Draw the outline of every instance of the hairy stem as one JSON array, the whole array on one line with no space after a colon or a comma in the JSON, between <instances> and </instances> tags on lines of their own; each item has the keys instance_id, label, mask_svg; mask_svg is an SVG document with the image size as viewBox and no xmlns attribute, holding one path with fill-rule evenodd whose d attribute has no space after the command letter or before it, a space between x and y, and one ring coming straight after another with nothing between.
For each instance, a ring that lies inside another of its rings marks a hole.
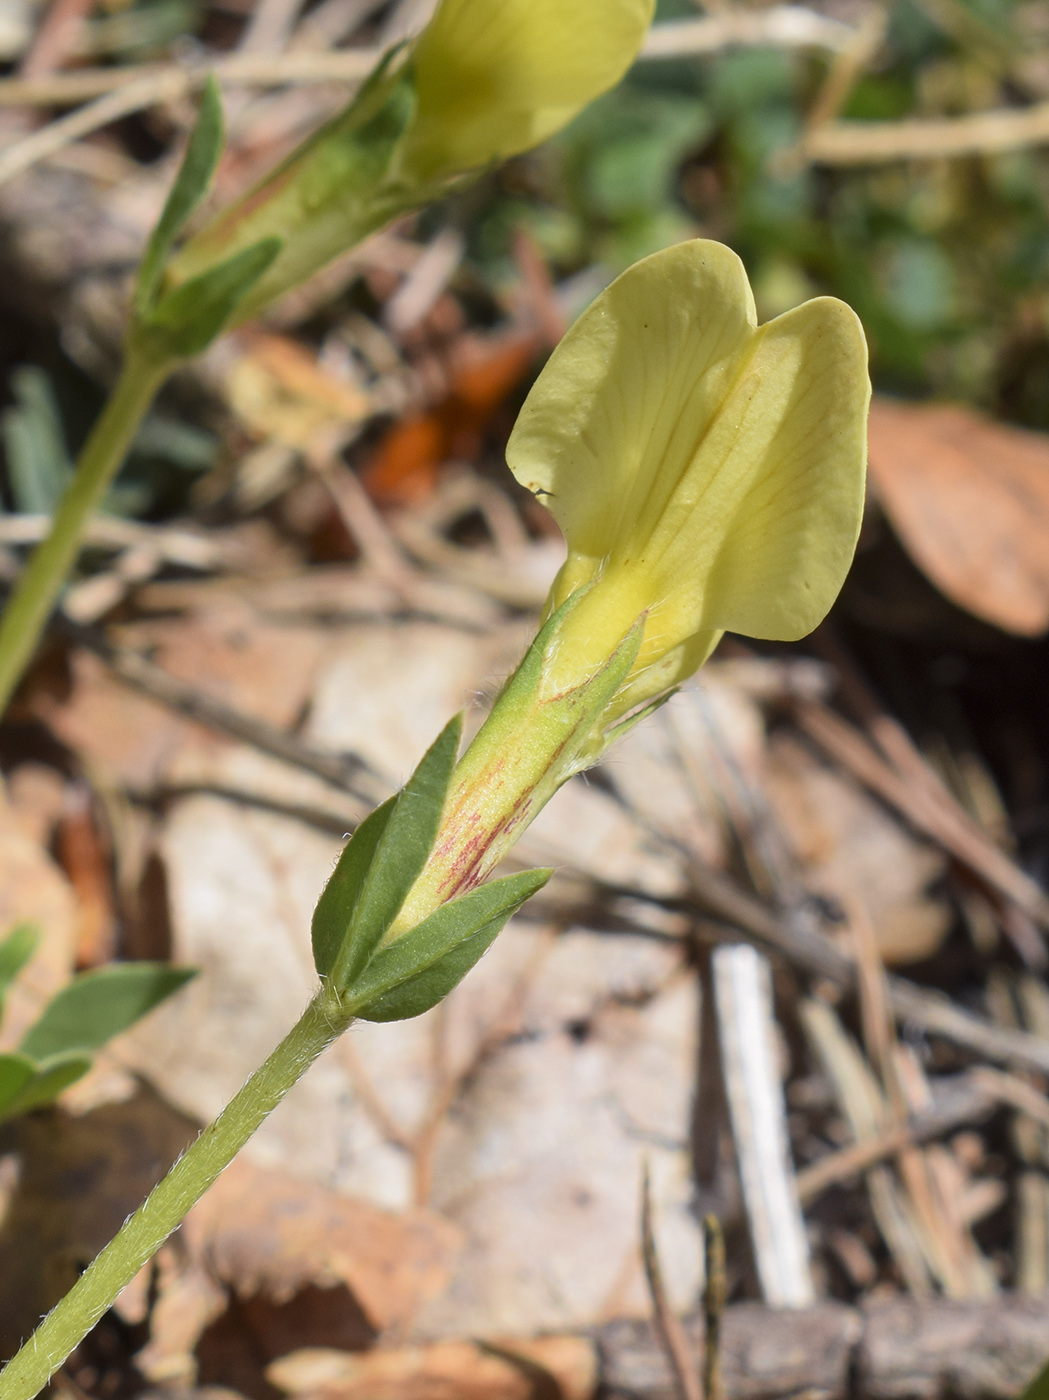
<instances>
[{"instance_id":1,"label":"hairy stem","mask_svg":"<svg viewBox=\"0 0 1049 1400\"><path fill-rule=\"evenodd\" d=\"M117 384L83 448L72 479L57 509L49 536L35 550L12 595L0 622L0 714L6 707L43 633L49 616L77 556L85 524L100 503L122 463L153 397L171 368L170 364L129 351Z\"/></svg>"},{"instance_id":2,"label":"hairy stem","mask_svg":"<svg viewBox=\"0 0 1049 1400\"><path fill-rule=\"evenodd\" d=\"M175 1165L0 1373L0 1400L32 1400L115 1300L121 1291L166 1239L258 1127L329 1044L346 1029L351 1019L330 991L324 990L315 997L293 1029Z\"/></svg>"}]
</instances>

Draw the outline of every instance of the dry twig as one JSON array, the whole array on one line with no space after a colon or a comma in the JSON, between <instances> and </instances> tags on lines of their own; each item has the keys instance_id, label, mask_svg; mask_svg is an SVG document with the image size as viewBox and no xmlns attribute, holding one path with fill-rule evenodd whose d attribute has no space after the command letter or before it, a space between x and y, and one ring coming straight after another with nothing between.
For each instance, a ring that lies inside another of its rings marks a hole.
<instances>
[{"instance_id":1,"label":"dry twig","mask_svg":"<svg viewBox=\"0 0 1049 1400\"><path fill-rule=\"evenodd\" d=\"M684 1329L674 1313L667 1296L653 1231L650 1181L647 1161L643 1168L641 1203L641 1237L644 1268L653 1307L654 1323L669 1365L679 1400L704 1400Z\"/></svg>"},{"instance_id":2,"label":"dry twig","mask_svg":"<svg viewBox=\"0 0 1049 1400\"><path fill-rule=\"evenodd\" d=\"M804 155L813 163L836 165L861 165L903 160L930 160L1007 152L1049 142L1049 101L1023 108L994 110L957 117L883 122L840 121L826 124L809 135L804 144Z\"/></svg>"}]
</instances>

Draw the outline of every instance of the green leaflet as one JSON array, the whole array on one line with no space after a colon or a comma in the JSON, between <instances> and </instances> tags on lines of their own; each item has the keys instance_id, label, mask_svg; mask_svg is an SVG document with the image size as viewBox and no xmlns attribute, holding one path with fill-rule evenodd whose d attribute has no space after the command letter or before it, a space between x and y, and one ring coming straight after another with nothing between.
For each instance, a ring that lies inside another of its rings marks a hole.
<instances>
[{"instance_id":1,"label":"green leaflet","mask_svg":"<svg viewBox=\"0 0 1049 1400\"><path fill-rule=\"evenodd\" d=\"M71 1052L92 1052L127 1028L196 975L195 971L152 962L131 962L111 965L81 974L55 996L23 1039L19 1049L22 1054L44 1063L56 1056L64 1056Z\"/></svg>"},{"instance_id":2,"label":"green leaflet","mask_svg":"<svg viewBox=\"0 0 1049 1400\"><path fill-rule=\"evenodd\" d=\"M268 269L281 250L281 239L273 237L261 240L163 295L146 318L140 322L141 331L169 356L180 358L190 357L204 350L226 325L242 301Z\"/></svg>"},{"instance_id":3,"label":"green leaflet","mask_svg":"<svg viewBox=\"0 0 1049 1400\"><path fill-rule=\"evenodd\" d=\"M92 1061L89 1055L72 1052L53 1056L39 1063L29 1056L22 1053L0 1055L0 1122L14 1117L51 1102L61 1091L80 1078L90 1069Z\"/></svg>"},{"instance_id":4,"label":"green leaflet","mask_svg":"<svg viewBox=\"0 0 1049 1400\"><path fill-rule=\"evenodd\" d=\"M315 967L322 977L329 977L351 929L363 885L399 796L395 795L380 805L359 825L342 852L335 869L321 894L312 916L311 931Z\"/></svg>"},{"instance_id":5,"label":"green leaflet","mask_svg":"<svg viewBox=\"0 0 1049 1400\"><path fill-rule=\"evenodd\" d=\"M423 922L378 951L347 992L355 1014L363 1020L382 1021L412 1018L435 1006L476 963L509 918L550 879L551 869L537 869L495 880L439 908Z\"/></svg>"},{"instance_id":6,"label":"green leaflet","mask_svg":"<svg viewBox=\"0 0 1049 1400\"><path fill-rule=\"evenodd\" d=\"M12 372L11 383L15 401L4 410L0 420L9 486L16 511L52 514L72 475L72 467L61 413L50 376L38 365L20 365Z\"/></svg>"},{"instance_id":7,"label":"green leaflet","mask_svg":"<svg viewBox=\"0 0 1049 1400\"><path fill-rule=\"evenodd\" d=\"M2 1011L8 989L18 974L34 955L39 942L40 935L38 927L28 922L16 926L0 943L0 1011Z\"/></svg>"},{"instance_id":8,"label":"green leaflet","mask_svg":"<svg viewBox=\"0 0 1049 1400\"><path fill-rule=\"evenodd\" d=\"M8 1104L15 1101L25 1087L29 1084L37 1070L36 1064L30 1057L16 1053L0 1055L0 1116L4 1113Z\"/></svg>"},{"instance_id":9,"label":"green leaflet","mask_svg":"<svg viewBox=\"0 0 1049 1400\"><path fill-rule=\"evenodd\" d=\"M151 237L139 269L134 305L138 314L147 318L155 303L167 257L176 239L208 190L222 151L224 140L224 122L218 86L213 76L209 75L203 90L200 111L176 179Z\"/></svg>"},{"instance_id":10,"label":"green leaflet","mask_svg":"<svg viewBox=\"0 0 1049 1400\"><path fill-rule=\"evenodd\" d=\"M15 1053L0 1054L0 1122L49 1103L92 1067L91 1052L134 1022L195 975L194 970L176 969L160 963L132 963L107 966L78 976L51 1001ZM0 996L35 951L38 935L31 925L20 925L0 943Z\"/></svg>"},{"instance_id":11,"label":"green leaflet","mask_svg":"<svg viewBox=\"0 0 1049 1400\"><path fill-rule=\"evenodd\" d=\"M402 790L368 817L348 844L317 905L313 921L313 942L316 967L321 975L328 976L340 991L349 987L368 962L392 924L429 855L438 828L461 737L462 715L456 716L443 730Z\"/></svg>"}]
</instances>

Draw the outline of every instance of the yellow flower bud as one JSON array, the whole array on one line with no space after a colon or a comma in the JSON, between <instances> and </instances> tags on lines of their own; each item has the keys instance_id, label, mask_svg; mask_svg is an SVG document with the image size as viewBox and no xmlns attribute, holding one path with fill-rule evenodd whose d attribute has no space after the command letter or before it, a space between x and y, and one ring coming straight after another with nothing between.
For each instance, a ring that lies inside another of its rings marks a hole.
<instances>
[{"instance_id":1,"label":"yellow flower bud","mask_svg":"<svg viewBox=\"0 0 1049 1400\"><path fill-rule=\"evenodd\" d=\"M469 170L532 148L568 123L589 102L615 84L633 62L652 17L655 0L442 0L436 14L418 41L413 58L418 106L417 116L404 148L402 168L408 178L430 181Z\"/></svg>"},{"instance_id":2,"label":"yellow flower bud","mask_svg":"<svg viewBox=\"0 0 1049 1400\"><path fill-rule=\"evenodd\" d=\"M854 311L834 298L817 298L758 328L752 294L741 260L722 244L697 239L657 253L629 269L580 317L551 357L526 401L509 443L507 458L515 477L548 505L567 538L568 556L550 596L548 613L583 585L590 585L566 619L548 680L553 688L570 685L610 655L640 616L645 631L636 661L615 710L620 713L685 679L706 659L724 629L766 639L797 640L820 622L837 596L854 553L863 508L869 387L864 334Z\"/></svg>"}]
</instances>

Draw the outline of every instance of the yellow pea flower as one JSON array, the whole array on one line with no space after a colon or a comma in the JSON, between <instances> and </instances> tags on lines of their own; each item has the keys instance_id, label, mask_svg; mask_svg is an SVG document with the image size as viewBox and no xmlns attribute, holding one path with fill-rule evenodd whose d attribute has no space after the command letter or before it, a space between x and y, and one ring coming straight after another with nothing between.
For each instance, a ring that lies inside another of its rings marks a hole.
<instances>
[{"instance_id":1,"label":"yellow pea flower","mask_svg":"<svg viewBox=\"0 0 1049 1400\"><path fill-rule=\"evenodd\" d=\"M551 357L523 406L506 455L515 477L547 504L567 537L568 556L551 593L548 613L588 584L561 630L550 675L553 688L571 684L606 658L640 617L645 618L642 641L617 709L658 694L694 672L726 629L765 639L795 640L819 624L837 595L854 553L863 507L869 386L864 334L854 311L834 298L815 298L759 328L744 266L731 249L697 239L659 252L629 269L578 319Z\"/></svg>"},{"instance_id":2,"label":"yellow pea flower","mask_svg":"<svg viewBox=\"0 0 1049 1400\"><path fill-rule=\"evenodd\" d=\"M746 272L737 256L722 245L698 239L657 253L629 269L592 304L560 343L528 396L508 444L507 459L517 479L547 503L567 538L568 556L548 599L545 624L455 771L430 861L409 895L395 930L408 929L446 901L481 882L532 818L567 778L594 763L622 727L699 667L727 628L760 638L795 640L816 626L833 604L852 559L863 509L869 386L864 334L855 313L834 298L815 299L759 328Z\"/></svg>"},{"instance_id":3,"label":"yellow pea flower","mask_svg":"<svg viewBox=\"0 0 1049 1400\"><path fill-rule=\"evenodd\" d=\"M655 0L444 0L420 38L412 59L418 104L417 115L405 146L402 169L427 181L474 168L530 149L563 127L589 102L618 82L635 58L653 14Z\"/></svg>"}]
</instances>

